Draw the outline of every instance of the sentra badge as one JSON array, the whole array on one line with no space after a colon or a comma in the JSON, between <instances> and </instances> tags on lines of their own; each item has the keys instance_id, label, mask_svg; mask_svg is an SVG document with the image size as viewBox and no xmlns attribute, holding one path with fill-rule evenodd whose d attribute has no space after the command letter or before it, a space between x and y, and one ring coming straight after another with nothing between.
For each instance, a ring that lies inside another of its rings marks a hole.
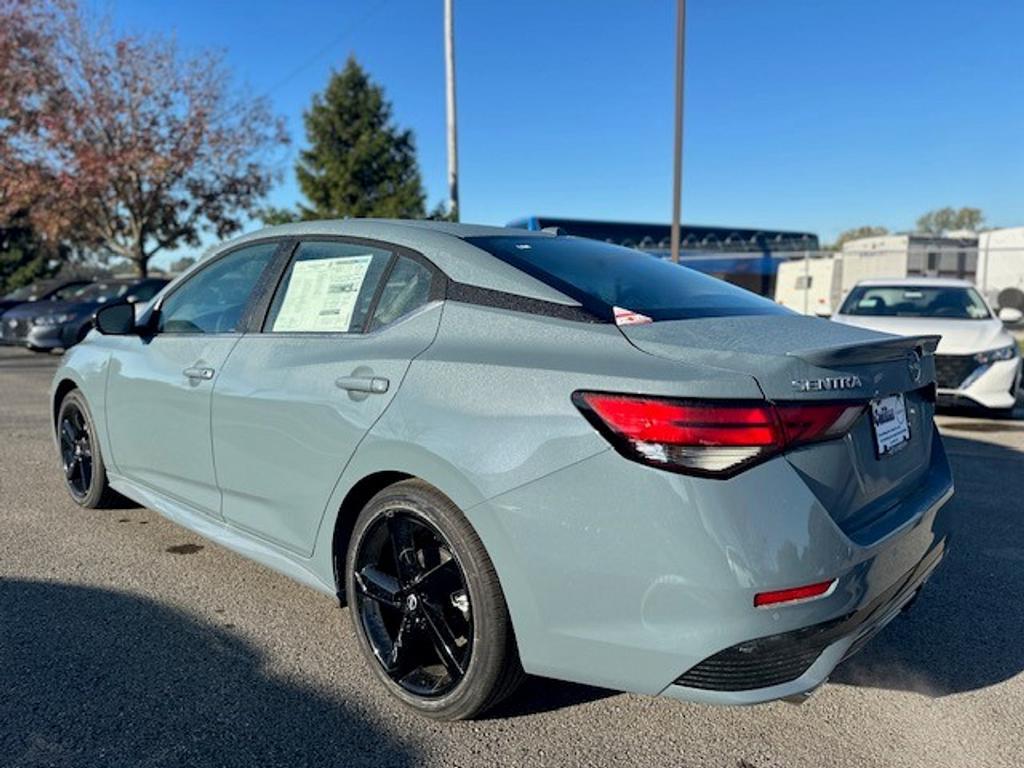
<instances>
[{"instance_id":1,"label":"sentra badge","mask_svg":"<svg viewBox=\"0 0 1024 768\"><path fill-rule=\"evenodd\" d=\"M831 391L850 390L862 387L862 382L858 375L850 374L837 376L812 379L793 380L792 385L795 390L802 392Z\"/></svg>"}]
</instances>

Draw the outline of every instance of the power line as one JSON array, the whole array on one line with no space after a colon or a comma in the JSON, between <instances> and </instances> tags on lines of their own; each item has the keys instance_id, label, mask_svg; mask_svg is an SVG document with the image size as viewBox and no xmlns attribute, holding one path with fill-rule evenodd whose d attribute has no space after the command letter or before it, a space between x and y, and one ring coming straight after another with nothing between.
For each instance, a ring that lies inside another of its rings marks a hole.
<instances>
[{"instance_id":1,"label":"power line","mask_svg":"<svg viewBox=\"0 0 1024 768\"><path fill-rule=\"evenodd\" d=\"M370 8L353 23L342 32L319 49L291 71L287 75L264 92L263 96L268 96L290 82L299 75L315 64L333 49L348 38L356 29L379 11L387 4L388 0L382 0Z\"/></svg>"}]
</instances>

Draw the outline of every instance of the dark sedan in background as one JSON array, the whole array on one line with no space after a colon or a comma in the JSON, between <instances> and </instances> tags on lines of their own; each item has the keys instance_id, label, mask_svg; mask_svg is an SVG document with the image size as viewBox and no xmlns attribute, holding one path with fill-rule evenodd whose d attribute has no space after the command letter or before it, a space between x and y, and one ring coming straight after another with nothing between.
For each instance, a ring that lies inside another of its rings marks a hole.
<instances>
[{"instance_id":1,"label":"dark sedan in background","mask_svg":"<svg viewBox=\"0 0 1024 768\"><path fill-rule=\"evenodd\" d=\"M61 279L38 281L30 285L16 289L0 297L0 315L11 309L20 305L42 301L66 301L72 298L75 293L89 284L92 280L82 279L71 280Z\"/></svg>"},{"instance_id":2,"label":"dark sedan in background","mask_svg":"<svg viewBox=\"0 0 1024 768\"><path fill-rule=\"evenodd\" d=\"M34 351L46 351L70 348L83 339L92 328L94 312L106 304L124 302L143 303L151 299L169 281L165 279L147 278L143 279L114 279L100 280L86 285L65 301L52 301L42 305L38 303L16 307L6 312L0 320L0 339L4 344L24 346Z\"/></svg>"}]
</instances>

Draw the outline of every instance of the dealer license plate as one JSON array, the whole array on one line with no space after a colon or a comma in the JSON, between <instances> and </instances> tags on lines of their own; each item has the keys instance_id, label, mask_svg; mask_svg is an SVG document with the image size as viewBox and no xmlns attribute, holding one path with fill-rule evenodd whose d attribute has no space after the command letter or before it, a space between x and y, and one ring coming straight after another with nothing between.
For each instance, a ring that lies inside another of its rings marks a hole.
<instances>
[{"instance_id":1,"label":"dealer license plate","mask_svg":"<svg viewBox=\"0 0 1024 768\"><path fill-rule=\"evenodd\" d=\"M909 441L911 436L908 420L904 395L898 394L870 401L872 422L875 437L877 453L880 457L892 454L899 450Z\"/></svg>"}]
</instances>

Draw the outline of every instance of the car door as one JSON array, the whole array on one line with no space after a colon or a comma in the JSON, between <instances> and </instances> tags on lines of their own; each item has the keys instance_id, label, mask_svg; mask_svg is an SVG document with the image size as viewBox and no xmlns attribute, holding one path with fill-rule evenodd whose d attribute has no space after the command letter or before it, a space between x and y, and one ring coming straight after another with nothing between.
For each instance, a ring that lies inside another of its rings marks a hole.
<instances>
[{"instance_id":1,"label":"car door","mask_svg":"<svg viewBox=\"0 0 1024 768\"><path fill-rule=\"evenodd\" d=\"M336 240L299 243L270 305L261 333L246 334L237 344L217 380L212 403L213 442L225 521L299 554L309 555L328 500L340 474L361 439L389 405L413 358L431 345L439 324L445 278L419 256L376 244Z\"/></svg>"},{"instance_id":2,"label":"car door","mask_svg":"<svg viewBox=\"0 0 1024 768\"><path fill-rule=\"evenodd\" d=\"M116 471L128 479L186 503L212 518L220 516L220 493L215 478L210 433L210 400L214 383L231 349L242 336L256 288L280 245L273 241L238 248L216 258L160 299L150 321L151 329L142 336L123 337L111 358L107 387L107 428Z\"/></svg>"}]
</instances>

